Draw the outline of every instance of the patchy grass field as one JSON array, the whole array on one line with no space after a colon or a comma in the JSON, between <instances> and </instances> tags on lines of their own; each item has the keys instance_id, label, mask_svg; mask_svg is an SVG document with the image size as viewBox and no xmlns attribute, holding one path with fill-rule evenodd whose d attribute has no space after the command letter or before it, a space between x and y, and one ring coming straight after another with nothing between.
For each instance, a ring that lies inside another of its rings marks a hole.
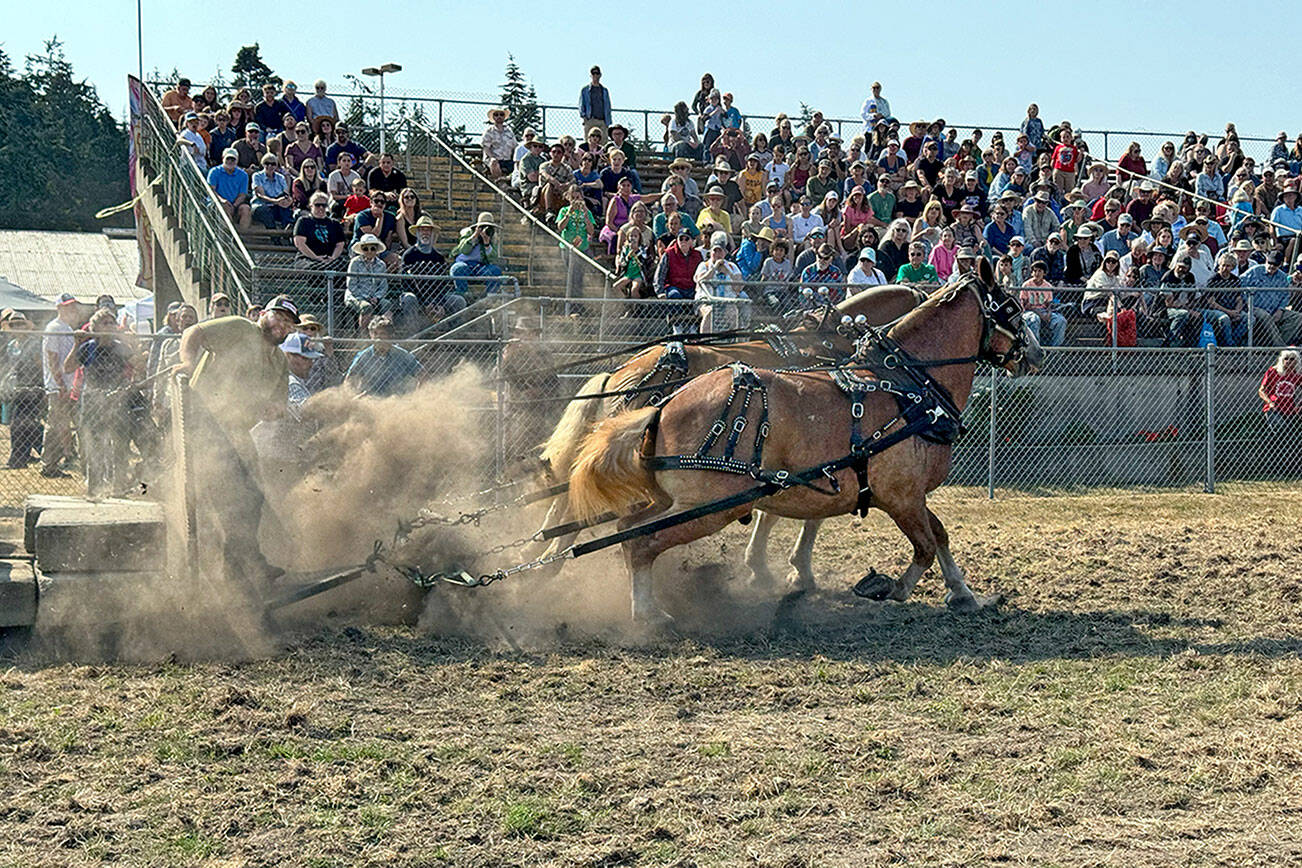
<instances>
[{"instance_id":1,"label":"patchy grass field","mask_svg":"<svg viewBox=\"0 0 1302 868\"><path fill-rule=\"evenodd\" d=\"M797 605L783 632L693 629L683 638L633 647L575 637L542 651L493 651L485 642L437 637L404 628L333 627L298 637L277 659L239 664L124 666L47 665L22 657L0 672L0 864L8 866L159 865L288 866L568 864L587 865L1302 865L1302 502L1297 491L1251 492L985 501L957 491L935 498L975 590L1008 597L1000 608L965 617L943 611L939 576L924 577L914 603L884 606L853 599L847 589L870 566L898 572L907 546L881 516L829 528L817 552L821 592ZM705 622L728 620L731 606L754 615L763 606L725 582L708 586ZM742 529L733 530L721 559L718 544L697 546L689 562L739 560ZM664 583L682 615L683 581L694 569Z\"/></svg>"}]
</instances>

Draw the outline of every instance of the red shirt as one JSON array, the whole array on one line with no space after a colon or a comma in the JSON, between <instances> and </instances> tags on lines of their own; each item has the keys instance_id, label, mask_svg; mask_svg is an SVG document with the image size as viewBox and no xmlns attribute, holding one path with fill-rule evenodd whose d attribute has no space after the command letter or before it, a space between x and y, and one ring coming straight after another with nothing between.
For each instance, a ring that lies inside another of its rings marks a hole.
<instances>
[{"instance_id":1,"label":"red shirt","mask_svg":"<svg viewBox=\"0 0 1302 868\"><path fill-rule=\"evenodd\" d=\"M1280 374L1273 365L1266 370L1261 382L1262 390L1272 399L1263 406L1263 412L1274 410L1282 415L1289 416L1297 414L1300 408L1294 403L1294 396L1299 386L1302 382L1302 373Z\"/></svg>"},{"instance_id":2,"label":"red shirt","mask_svg":"<svg viewBox=\"0 0 1302 868\"><path fill-rule=\"evenodd\" d=\"M1052 157L1053 169L1072 172L1076 170L1080 154L1080 149L1071 144L1060 144L1055 147Z\"/></svg>"}]
</instances>

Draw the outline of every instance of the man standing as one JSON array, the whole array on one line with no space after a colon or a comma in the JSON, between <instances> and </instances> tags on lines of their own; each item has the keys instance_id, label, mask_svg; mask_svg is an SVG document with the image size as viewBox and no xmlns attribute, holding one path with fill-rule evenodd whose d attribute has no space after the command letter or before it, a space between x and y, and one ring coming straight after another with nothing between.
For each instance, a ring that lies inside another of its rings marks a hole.
<instances>
[{"instance_id":1,"label":"man standing","mask_svg":"<svg viewBox=\"0 0 1302 868\"><path fill-rule=\"evenodd\" d=\"M864 101L861 111L861 116L864 122L864 138L870 138L873 126L878 119L888 119L892 118L889 103L881 94L882 84L878 81L874 81L871 86L871 96Z\"/></svg>"},{"instance_id":2,"label":"man standing","mask_svg":"<svg viewBox=\"0 0 1302 868\"><path fill-rule=\"evenodd\" d=\"M43 450L41 475L48 478L63 478L69 475L60 468L60 462L73 460L72 427L73 403L71 397L72 377L64 373L64 361L75 346L74 329L81 321L78 302L70 293L63 293L58 299L56 317L47 324L42 345L42 363L44 383L48 404L47 431Z\"/></svg>"},{"instance_id":3,"label":"man standing","mask_svg":"<svg viewBox=\"0 0 1302 868\"><path fill-rule=\"evenodd\" d=\"M47 402L42 376L42 360L41 343L31 330L32 325L22 312L13 312L0 325L3 330L14 335L4 349L5 384L10 396L10 449L7 467L13 469L25 468L41 452L43 431L42 415Z\"/></svg>"},{"instance_id":4,"label":"man standing","mask_svg":"<svg viewBox=\"0 0 1302 868\"><path fill-rule=\"evenodd\" d=\"M595 65L590 69L591 82L581 89L579 110L583 123L585 141L590 129L599 129L602 134L602 143L604 144L612 118L609 90L601 82L601 68Z\"/></svg>"},{"instance_id":5,"label":"man standing","mask_svg":"<svg viewBox=\"0 0 1302 868\"><path fill-rule=\"evenodd\" d=\"M256 323L242 317L230 316L198 323L183 332L180 347L180 373L189 374L190 403L186 423L188 446L193 452L195 469L204 475L196 490L208 510L203 518L213 524L210 540L221 546L228 576L243 584L253 597L258 595L261 583L275 579L285 571L268 563L260 548L258 533L264 499L256 475L256 451L249 431L260 421L284 416L288 403L289 369L280 347L299 321L298 309L288 297L279 296L266 305Z\"/></svg>"},{"instance_id":6,"label":"man standing","mask_svg":"<svg viewBox=\"0 0 1302 868\"><path fill-rule=\"evenodd\" d=\"M288 412L295 421L301 421L301 407L313 392L308 382L313 366L318 359L324 358L324 354L317 349L315 342L302 332L292 332L279 347L284 354L289 371L288 390Z\"/></svg>"},{"instance_id":7,"label":"man standing","mask_svg":"<svg viewBox=\"0 0 1302 868\"><path fill-rule=\"evenodd\" d=\"M355 358L346 375L345 383L362 395L384 397L409 392L415 387L423 371L420 362L409 351L393 345L393 322L386 316L373 318L369 324L369 331L373 344L360 352Z\"/></svg>"}]
</instances>

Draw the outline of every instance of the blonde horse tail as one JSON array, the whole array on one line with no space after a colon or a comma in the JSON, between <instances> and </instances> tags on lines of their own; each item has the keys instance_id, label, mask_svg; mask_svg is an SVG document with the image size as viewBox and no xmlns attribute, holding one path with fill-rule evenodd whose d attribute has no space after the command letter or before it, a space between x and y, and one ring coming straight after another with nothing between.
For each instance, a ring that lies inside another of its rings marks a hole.
<instances>
[{"instance_id":1,"label":"blonde horse tail","mask_svg":"<svg viewBox=\"0 0 1302 868\"><path fill-rule=\"evenodd\" d=\"M645 434L659 416L660 408L647 407L621 414L603 421L585 439L573 463L569 490L571 509L577 518L587 518L607 512L625 512L632 505L654 498L659 491L653 472L643 464L641 445Z\"/></svg>"},{"instance_id":2,"label":"blonde horse tail","mask_svg":"<svg viewBox=\"0 0 1302 868\"><path fill-rule=\"evenodd\" d=\"M564 482L569 478L571 467L579 447L587 433L591 430L604 404L603 398L602 399L572 400L567 406L555 429L543 446L541 457L548 467L552 479L556 482ZM604 391L609 377L609 373L601 373L590 378L578 391L577 396L596 394Z\"/></svg>"}]
</instances>

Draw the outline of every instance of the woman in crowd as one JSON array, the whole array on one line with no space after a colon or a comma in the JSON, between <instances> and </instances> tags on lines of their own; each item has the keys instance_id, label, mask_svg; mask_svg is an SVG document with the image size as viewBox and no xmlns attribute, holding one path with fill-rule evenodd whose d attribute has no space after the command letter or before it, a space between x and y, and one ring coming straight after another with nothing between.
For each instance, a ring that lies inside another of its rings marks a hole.
<instances>
[{"instance_id":1,"label":"woman in crowd","mask_svg":"<svg viewBox=\"0 0 1302 868\"><path fill-rule=\"evenodd\" d=\"M234 130L236 136L236 140L244 138L245 132L245 127L249 120L244 103L238 100L232 100L227 107L227 113L229 117L229 127Z\"/></svg>"},{"instance_id":2,"label":"woman in crowd","mask_svg":"<svg viewBox=\"0 0 1302 868\"><path fill-rule=\"evenodd\" d=\"M781 192L774 192L769 197L770 214L765 220L764 225L771 229L777 238L785 238L790 239L792 235L792 228L789 216L785 210L785 202Z\"/></svg>"},{"instance_id":3,"label":"woman in crowd","mask_svg":"<svg viewBox=\"0 0 1302 868\"><path fill-rule=\"evenodd\" d=\"M194 98L194 110L197 112L214 112L218 107L218 97L216 89L213 85L208 85L203 89L202 93Z\"/></svg>"},{"instance_id":4,"label":"woman in crowd","mask_svg":"<svg viewBox=\"0 0 1302 868\"><path fill-rule=\"evenodd\" d=\"M129 456L127 405L127 387L130 382L130 368L134 352L119 335L113 311L101 308L91 317L88 327L75 333L76 344L64 361L64 373L73 374L80 367L83 371L78 405L80 413L78 432L84 456L88 494L92 497L103 497L121 494L126 486Z\"/></svg>"},{"instance_id":5,"label":"woman in crowd","mask_svg":"<svg viewBox=\"0 0 1302 868\"><path fill-rule=\"evenodd\" d=\"M857 255L862 248L869 246L876 247L876 243L868 244L863 237L863 228L871 228L869 221L875 217L867 203L864 188L856 185L850 192L841 218L840 235L842 248Z\"/></svg>"},{"instance_id":6,"label":"woman in crowd","mask_svg":"<svg viewBox=\"0 0 1302 868\"><path fill-rule=\"evenodd\" d=\"M886 238L878 247L878 266L888 278L893 278L900 267L908 262L908 249L911 229L909 223L906 219L900 218L893 221L889 226L886 234Z\"/></svg>"},{"instance_id":7,"label":"woman in crowd","mask_svg":"<svg viewBox=\"0 0 1302 868\"><path fill-rule=\"evenodd\" d=\"M418 240L414 229L415 225L422 215L422 208L417 194L413 188L405 187L398 193L398 204L395 217L397 246L399 250L405 250L416 244Z\"/></svg>"},{"instance_id":8,"label":"woman in crowd","mask_svg":"<svg viewBox=\"0 0 1302 868\"><path fill-rule=\"evenodd\" d=\"M309 135L310 127L304 122L295 122L292 127L288 127L286 131L293 130L293 139L284 150L284 165L288 171L298 172L304 160L311 159L320 164L324 162L324 153L319 146L312 142Z\"/></svg>"},{"instance_id":9,"label":"woman in crowd","mask_svg":"<svg viewBox=\"0 0 1302 868\"><path fill-rule=\"evenodd\" d=\"M707 72L702 75L700 82L700 88L693 98L691 105L691 111L699 115L708 103L709 95L715 88L715 81L712 75Z\"/></svg>"},{"instance_id":10,"label":"woman in crowd","mask_svg":"<svg viewBox=\"0 0 1302 868\"><path fill-rule=\"evenodd\" d=\"M768 139L770 146L775 147L781 144L787 153L793 153L796 146L793 131L792 123L785 113L780 113L775 119L775 127L770 133Z\"/></svg>"},{"instance_id":11,"label":"woman in crowd","mask_svg":"<svg viewBox=\"0 0 1302 868\"><path fill-rule=\"evenodd\" d=\"M597 154L589 152L584 154L580 160L580 167L573 173L576 184L594 217L602 213L604 186L600 173L597 169L598 159ZM599 134L600 130L592 130Z\"/></svg>"},{"instance_id":12,"label":"woman in crowd","mask_svg":"<svg viewBox=\"0 0 1302 868\"><path fill-rule=\"evenodd\" d=\"M335 140L335 122L329 115L320 115L314 119L313 124L315 131L313 142L324 153ZM325 167L323 163L323 172Z\"/></svg>"},{"instance_id":13,"label":"woman in crowd","mask_svg":"<svg viewBox=\"0 0 1302 868\"><path fill-rule=\"evenodd\" d=\"M940 240L940 231L944 224L943 209L939 200L933 198L924 206L921 216L914 222L911 240L922 242L929 255L931 250Z\"/></svg>"},{"instance_id":14,"label":"woman in crowd","mask_svg":"<svg viewBox=\"0 0 1302 868\"><path fill-rule=\"evenodd\" d=\"M299 167L299 173L291 186L291 196L295 212L305 212L309 210L309 201L314 192L326 192L326 184L319 170L319 161L313 157L303 160Z\"/></svg>"},{"instance_id":15,"label":"woman in crowd","mask_svg":"<svg viewBox=\"0 0 1302 868\"><path fill-rule=\"evenodd\" d=\"M675 158L696 159L700 154L700 141L685 102L680 101L674 105L673 115L664 115L662 119L665 129L663 140L666 150Z\"/></svg>"},{"instance_id":16,"label":"woman in crowd","mask_svg":"<svg viewBox=\"0 0 1302 868\"><path fill-rule=\"evenodd\" d=\"M773 154L768 142L768 137L761 133L757 133L754 138L751 145L751 152L758 157L761 168L766 168L773 159Z\"/></svg>"},{"instance_id":17,"label":"woman in crowd","mask_svg":"<svg viewBox=\"0 0 1302 868\"><path fill-rule=\"evenodd\" d=\"M616 253L619 231L629 220L633 206L638 203L638 198L632 192L631 178L626 176L619 179L617 193L612 197L607 205L605 223L600 234L600 240L607 244L608 253L612 255Z\"/></svg>"},{"instance_id":18,"label":"woman in crowd","mask_svg":"<svg viewBox=\"0 0 1302 868\"><path fill-rule=\"evenodd\" d=\"M928 258L928 264L934 267L941 282L947 281L954 269L958 250L953 230L947 227L940 231L939 243L933 247Z\"/></svg>"},{"instance_id":19,"label":"woman in crowd","mask_svg":"<svg viewBox=\"0 0 1302 868\"><path fill-rule=\"evenodd\" d=\"M808 145L801 144L796 147L794 161L786 173L787 186L791 196L797 199L804 195L807 182L814 173L814 168Z\"/></svg>"},{"instance_id":20,"label":"woman in crowd","mask_svg":"<svg viewBox=\"0 0 1302 868\"><path fill-rule=\"evenodd\" d=\"M1302 358L1297 350L1287 349L1280 352L1275 364L1266 370L1257 393L1263 402L1262 409L1270 429L1276 432L1297 422L1299 411L1302 407L1295 397L1302 382Z\"/></svg>"}]
</instances>

